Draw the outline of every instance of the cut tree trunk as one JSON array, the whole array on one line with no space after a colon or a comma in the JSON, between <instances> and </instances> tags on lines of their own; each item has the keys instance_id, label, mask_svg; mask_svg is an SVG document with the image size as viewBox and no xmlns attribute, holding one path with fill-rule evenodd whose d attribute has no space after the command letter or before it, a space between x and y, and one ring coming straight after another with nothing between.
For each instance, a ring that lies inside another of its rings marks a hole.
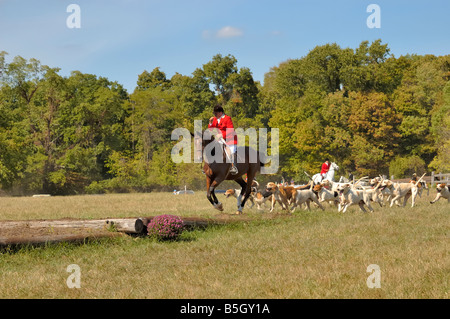
<instances>
[{"instance_id":1,"label":"cut tree trunk","mask_svg":"<svg viewBox=\"0 0 450 319\"><path fill-rule=\"evenodd\" d=\"M0 222L0 235L2 229L27 228L33 229L34 228L62 228L85 229L109 229L129 233L139 234L144 232L144 225L141 219L132 218L134 219L118 219L96 220L69 220L71 219L64 220L22 221L10 221Z\"/></svg>"},{"instance_id":2,"label":"cut tree trunk","mask_svg":"<svg viewBox=\"0 0 450 319\"><path fill-rule=\"evenodd\" d=\"M106 225L111 226L116 230L122 232L136 234L142 234L146 232L146 228L142 219L138 218L139 219L114 219L106 220Z\"/></svg>"}]
</instances>

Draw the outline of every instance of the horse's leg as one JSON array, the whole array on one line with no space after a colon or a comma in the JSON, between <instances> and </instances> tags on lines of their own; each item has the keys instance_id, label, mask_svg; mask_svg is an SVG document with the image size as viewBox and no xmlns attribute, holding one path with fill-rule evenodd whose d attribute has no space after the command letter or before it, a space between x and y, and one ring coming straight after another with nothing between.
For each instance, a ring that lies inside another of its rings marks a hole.
<instances>
[{"instance_id":1,"label":"horse's leg","mask_svg":"<svg viewBox=\"0 0 450 319\"><path fill-rule=\"evenodd\" d=\"M243 202L242 200L242 196L246 191L247 187L247 183L244 181L242 177L239 178L235 180L241 187L241 191L237 199L237 209L238 209L236 213L239 214L243 213L242 212L242 210L245 204L245 199L246 199L245 197Z\"/></svg>"},{"instance_id":2,"label":"horse's leg","mask_svg":"<svg viewBox=\"0 0 450 319\"><path fill-rule=\"evenodd\" d=\"M214 187L211 191L211 195L213 199L215 205L216 203L216 205L219 204L219 202L215 194L215 190Z\"/></svg>"},{"instance_id":3,"label":"horse's leg","mask_svg":"<svg viewBox=\"0 0 450 319\"><path fill-rule=\"evenodd\" d=\"M207 194L207 198L212 205L214 206L215 204L214 200L212 199L211 186L210 188L211 184L211 180L210 177L206 177L206 182Z\"/></svg>"},{"instance_id":4,"label":"horse's leg","mask_svg":"<svg viewBox=\"0 0 450 319\"><path fill-rule=\"evenodd\" d=\"M219 202L216 196L214 191L220 182L221 181L218 182L216 178L214 181L213 180L212 182L210 177L207 177L206 180L207 194L207 198L214 207L215 208L221 211L223 211L223 207L222 203Z\"/></svg>"},{"instance_id":5,"label":"horse's leg","mask_svg":"<svg viewBox=\"0 0 450 319\"><path fill-rule=\"evenodd\" d=\"M249 197L251 192L251 182L247 183L246 184L245 190L245 194L244 201L243 199L241 206L241 208L240 211L238 206L238 213L242 213L242 209L245 205L245 204ZM247 180L249 181L253 181L254 178L256 174L257 173L252 170L249 170L247 173ZM259 165L258 162L257 164Z\"/></svg>"},{"instance_id":6,"label":"horse's leg","mask_svg":"<svg viewBox=\"0 0 450 319\"><path fill-rule=\"evenodd\" d=\"M223 211L223 207L222 203L219 202L215 194L215 189L221 182L221 180L219 180L218 182L217 177L211 184L209 188L211 195L211 196L213 200L213 204L214 208L218 209L219 211Z\"/></svg>"}]
</instances>

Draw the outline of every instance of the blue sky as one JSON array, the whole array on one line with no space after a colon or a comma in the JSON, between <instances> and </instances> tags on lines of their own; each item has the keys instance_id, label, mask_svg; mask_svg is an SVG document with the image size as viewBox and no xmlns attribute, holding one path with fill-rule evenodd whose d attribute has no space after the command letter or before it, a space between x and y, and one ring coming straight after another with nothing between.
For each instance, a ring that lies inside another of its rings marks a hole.
<instances>
[{"instance_id":1,"label":"blue sky","mask_svg":"<svg viewBox=\"0 0 450 319\"><path fill-rule=\"evenodd\" d=\"M138 75L144 71L160 67L169 78L177 72L188 76L197 68L210 61L215 54L232 54L237 58L239 67L249 67L255 80L263 81L265 73L285 60L304 56L317 45L336 42L342 47L356 48L363 40L372 41L379 38L390 47L392 53L397 56L409 53L443 55L450 54L450 26L449 21L450 1L446 0L400 0L382 1L376 0L294 1L280 0L276 1L258 0L245 1L185 0L146 1L142 0L39 0L0 0L0 51L9 52L9 60L18 55L28 59L35 58L52 67L61 67L61 75L68 75L74 70L99 75L120 83L130 92L134 90ZM69 29L65 22L70 14L65 11L71 3L81 6L81 29ZM370 14L365 11L371 3L379 5L381 12L381 28L368 28L366 21Z\"/></svg>"}]
</instances>

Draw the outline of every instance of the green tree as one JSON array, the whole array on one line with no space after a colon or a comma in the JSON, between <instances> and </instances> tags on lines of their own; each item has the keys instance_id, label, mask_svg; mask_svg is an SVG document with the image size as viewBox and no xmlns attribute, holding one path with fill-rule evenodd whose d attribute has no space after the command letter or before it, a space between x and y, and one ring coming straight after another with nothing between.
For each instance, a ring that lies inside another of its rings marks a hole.
<instances>
[{"instance_id":1,"label":"green tree","mask_svg":"<svg viewBox=\"0 0 450 319\"><path fill-rule=\"evenodd\" d=\"M206 76L213 85L217 95L220 95L223 101L223 105L227 103L231 97L233 90L233 84L230 80L230 76L238 72L237 64L237 60L233 55L228 55L224 57L220 54L218 54L213 57L211 61L203 65L203 70Z\"/></svg>"},{"instance_id":2,"label":"green tree","mask_svg":"<svg viewBox=\"0 0 450 319\"><path fill-rule=\"evenodd\" d=\"M328 93L331 93L341 89L341 85L343 84L342 75L342 69L351 62L353 55L353 50L349 49L343 49L335 43L331 44L327 44L322 46L318 46L311 50L305 58L303 66L308 82L311 82L320 87Z\"/></svg>"},{"instance_id":3,"label":"green tree","mask_svg":"<svg viewBox=\"0 0 450 319\"><path fill-rule=\"evenodd\" d=\"M397 61L391 54L387 44L381 44L381 39L373 41L369 46L369 41L363 41L355 51L351 58L347 58L346 63L341 70L341 77L345 88L350 91L370 92L374 91L387 93L391 93L399 83L401 76L398 71L403 65L398 65Z\"/></svg>"},{"instance_id":4,"label":"green tree","mask_svg":"<svg viewBox=\"0 0 450 319\"><path fill-rule=\"evenodd\" d=\"M253 117L257 114L259 106L258 99L258 89L252 75L250 69L243 67L238 72L231 75L229 81L233 87L234 98L229 101L227 105L229 110L232 116L237 116L240 118L249 118Z\"/></svg>"},{"instance_id":5,"label":"green tree","mask_svg":"<svg viewBox=\"0 0 450 319\"><path fill-rule=\"evenodd\" d=\"M411 154L419 156L428 163L436 156L437 146L434 141L433 134L431 130L431 119L434 113L442 103L443 88L448 81L448 75L450 71L450 60L449 56L437 58L433 56L416 57L410 68L406 70L400 86L394 91L393 98L393 104L397 112L401 117L401 122L399 129L402 136L402 140L400 146L403 155Z\"/></svg>"},{"instance_id":6,"label":"green tree","mask_svg":"<svg viewBox=\"0 0 450 319\"><path fill-rule=\"evenodd\" d=\"M211 110L213 105L216 100L214 94L209 88L209 84L204 71L200 69L196 69L191 76L187 76L177 73L171 78L172 90L180 103L180 118L184 120L183 127L189 128L193 131L194 120L204 120L205 124L211 115Z\"/></svg>"},{"instance_id":7,"label":"green tree","mask_svg":"<svg viewBox=\"0 0 450 319\"><path fill-rule=\"evenodd\" d=\"M233 117L235 126L244 127L259 126L261 121L262 115L259 109L259 102L258 97L259 89L253 78L252 74L249 68L243 67L238 69L237 65L237 60L234 56L230 55L224 57L220 54L216 54L211 61L203 65L203 69L205 76L216 91L217 101L223 105L226 113Z\"/></svg>"},{"instance_id":8,"label":"green tree","mask_svg":"<svg viewBox=\"0 0 450 319\"><path fill-rule=\"evenodd\" d=\"M183 121L181 114L183 114L182 108L177 96L171 91L166 91L159 87L142 91L136 90L130 97L133 104L133 110L127 120L128 125L131 127L131 137L135 146L136 157L137 156L146 163L150 163L153 157L153 153L169 143L172 130L178 127L182 127Z\"/></svg>"},{"instance_id":9,"label":"green tree","mask_svg":"<svg viewBox=\"0 0 450 319\"><path fill-rule=\"evenodd\" d=\"M17 115L14 136L9 136L10 140L21 140L26 151L27 157L22 173L29 187L47 190L50 186L49 174L54 170L56 147L55 140L58 136L57 129L57 115L61 99L60 91L64 81L57 75L58 69L52 69L41 64L35 59L27 60L17 55L9 65L3 62L2 89L8 96L6 100L9 108Z\"/></svg>"},{"instance_id":10,"label":"green tree","mask_svg":"<svg viewBox=\"0 0 450 319\"><path fill-rule=\"evenodd\" d=\"M413 173L422 174L426 172L425 167L425 161L418 156L414 155L412 156L401 157L399 156L390 162L389 169L389 176L394 176L394 178L404 178L411 177Z\"/></svg>"},{"instance_id":11,"label":"green tree","mask_svg":"<svg viewBox=\"0 0 450 319\"><path fill-rule=\"evenodd\" d=\"M280 97L292 99L296 99L301 97L304 93L305 88L307 81L306 76L304 73L304 66L303 68L304 61L299 59L294 59L283 62L277 67L273 67L269 73L271 79L273 80L268 83L273 83L271 91L278 95Z\"/></svg>"},{"instance_id":12,"label":"green tree","mask_svg":"<svg viewBox=\"0 0 450 319\"><path fill-rule=\"evenodd\" d=\"M433 114L432 119L432 132L435 142L437 146L437 155L433 159L429 166L437 171L442 172L450 172L450 81L448 81L445 86L443 91L443 99L442 103Z\"/></svg>"},{"instance_id":13,"label":"green tree","mask_svg":"<svg viewBox=\"0 0 450 319\"><path fill-rule=\"evenodd\" d=\"M166 75L164 72L160 71L159 67L154 68L151 73L145 70L142 74L141 73L138 77L137 85L136 89L139 90L145 90L150 88L163 87L161 88L166 89L171 86L170 85L170 81L166 79Z\"/></svg>"}]
</instances>

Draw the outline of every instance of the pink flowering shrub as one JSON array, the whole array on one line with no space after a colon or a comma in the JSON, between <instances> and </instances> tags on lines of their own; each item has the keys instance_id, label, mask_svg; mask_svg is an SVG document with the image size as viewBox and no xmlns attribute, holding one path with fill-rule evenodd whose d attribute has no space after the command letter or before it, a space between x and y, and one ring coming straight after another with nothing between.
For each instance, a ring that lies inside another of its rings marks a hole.
<instances>
[{"instance_id":1,"label":"pink flowering shrub","mask_svg":"<svg viewBox=\"0 0 450 319\"><path fill-rule=\"evenodd\" d=\"M162 240L173 240L177 238L182 233L183 229L183 222L181 218L177 216L171 215L161 215L153 218L147 227L148 235L156 238Z\"/></svg>"}]
</instances>

